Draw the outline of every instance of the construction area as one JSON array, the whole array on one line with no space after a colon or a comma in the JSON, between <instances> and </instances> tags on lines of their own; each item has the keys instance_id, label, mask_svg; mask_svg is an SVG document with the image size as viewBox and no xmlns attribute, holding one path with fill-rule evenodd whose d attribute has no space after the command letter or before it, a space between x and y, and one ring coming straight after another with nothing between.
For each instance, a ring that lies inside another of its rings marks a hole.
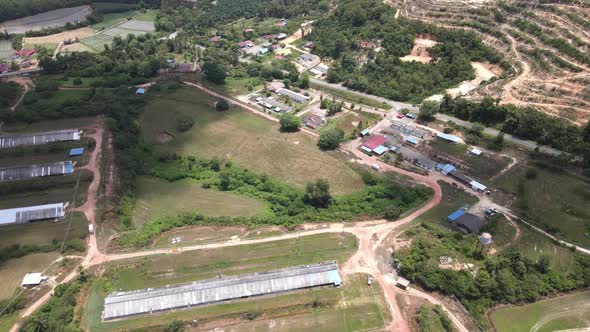
<instances>
[{"instance_id":1,"label":"construction area","mask_svg":"<svg viewBox=\"0 0 590 332\"><path fill-rule=\"evenodd\" d=\"M30 179L40 177L58 175L66 175L74 173L74 163L71 161L62 161L60 162L56 162L32 165L0 168L0 182L22 180Z\"/></svg>"},{"instance_id":2,"label":"construction area","mask_svg":"<svg viewBox=\"0 0 590 332\"><path fill-rule=\"evenodd\" d=\"M40 145L53 142L66 141L76 141L80 140L80 132L76 129L68 129L64 130L60 130L47 132L24 134L6 135L0 136L0 148L10 148L22 146Z\"/></svg>"},{"instance_id":3,"label":"construction area","mask_svg":"<svg viewBox=\"0 0 590 332\"><path fill-rule=\"evenodd\" d=\"M317 264L298 266L264 272L234 276L222 276L212 279L177 285L172 285L160 288L151 288L135 291L114 293L104 299L104 310L102 316L103 320L109 320L176 309L178 309L230 300L285 292L322 286L338 286L342 283L336 262L325 262Z\"/></svg>"}]
</instances>

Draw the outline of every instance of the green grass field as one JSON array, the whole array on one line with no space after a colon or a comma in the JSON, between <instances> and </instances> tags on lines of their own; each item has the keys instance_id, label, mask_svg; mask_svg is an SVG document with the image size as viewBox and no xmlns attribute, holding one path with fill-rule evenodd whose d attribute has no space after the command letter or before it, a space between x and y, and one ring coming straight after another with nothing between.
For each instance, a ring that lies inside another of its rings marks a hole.
<instances>
[{"instance_id":1,"label":"green grass field","mask_svg":"<svg viewBox=\"0 0 590 332\"><path fill-rule=\"evenodd\" d=\"M416 219L419 222L423 222L436 224L444 229L453 229L451 224L447 220L447 216L458 209L465 205L471 205L477 202L477 198L474 196L460 189L458 189L444 182L440 181L438 182L442 189L443 193L440 204L425 213Z\"/></svg>"},{"instance_id":2,"label":"green grass field","mask_svg":"<svg viewBox=\"0 0 590 332\"><path fill-rule=\"evenodd\" d=\"M224 331L290 331L323 331L346 332L375 330L383 327L390 318L381 288L375 283L372 288L366 285L367 275L357 274L350 276L340 288L321 288L272 296L234 301L216 305L204 306L189 310L184 310L106 323L99 322L104 294L100 283L95 283L91 290L86 310L85 323L89 331L119 331L137 329L144 331L161 331L174 319L190 322L197 319L199 329L210 329L222 327Z\"/></svg>"},{"instance_id":3,"label":"green grass field","mask_svg":"<svg viewBox=\"0 0 590 332\"><path fill-rule=\"evenodd\" d=\"M251 198L231 193L208 189L203 189L195 180L189 179L173 182L151 177L140 177L137 186L137 194L134 213L134 222L137 227L156 217L167 215L176 215L191 212L197 212L207 216L255 216L264 212L264 205L261 201Z\"/></svg>"},{"instance_id":4,"label":"green grass field","mask_svg":"<svg viewBox=\"0 0 590 332\"><path fill-rule=\"evenodd\" d=\"M90 181L80 181L79 187L75 196L74 194L75 184L63 186L58 186L46 189L26 192L22 192L4 195L0 201L0 209L6 209L18 207L23 207L36 205L49 204L63 202L68 202L75 207L84 204L86 199L87 191Z\"/></svg>"},{"instance_id":5,"label":"green grass field","mask_svg":"<svg viewBox=\"0 0 590 332\"><path fill-rule=\"evenodd\" d=\"M0 60L6 59L7 58L14 54L15 51L12 48L12 44L10 40L0 40Z\"/></svg>"},{"instance_id":6,"label":"green grass field","mask_svg":"<svg viewBox=\"0 0 590 332\"><path fill-rule=\"evenodd\" d=\"M91 26L94 30L100 31L105 29L114 25L122 22L137 15L140 12L136 10L132 10L124 12L112 13L103 15L103 19L102 21Z\"/></svg>"},{"instance_id":7,"label":"green grass field","mask_svg":"<svg viewBox=\"0 0 590 332\"><path fill-rule=\"evenodd\" d=\"M233 275L273 269L309 263L333 260L344 262L356 249L357 245L355 237L350 234L323 234L303 237L296 239L271 242L252 245L229 247L221 249L203 250L196 252L186 252L175 255L162 255L147 259L139 259L114 263L112 264L119 267L112 275L110 279L117 289L129 290L160 286L215 277L218 273Z\"/></svg>"},{"instance_id":8,"label":"green grass field","mask_svg":"<svg viewBox=\"0 0 590 332\"><path fill-rule=\"evenodd\" d=\"M0 288L0 300L8 299L12 297L22 281L22 280L26 273L31 272L40 272L47 268L53 261L59 257L59 253L36 253L21 258L9 260L0 265L0 280L2 280L2 285Z\"/></svg>"},{"instance_id":9,"label":"green grass field","mask_svg":"<svg viewBox=\"0 0 590 332\"><path fill-rule=\"evenodd\" d=\"M363 128L366 128L382 118L378 115L366 112L358 111L354 112L350 112L332 121L336 127L343 129L345 133L345 137L349 137L353 133L354 129L358 128L359 123L363 122Z\"/></svg>"},{"instance_id":10,"label":"green grass field","mask_svg":"<svg viewBox=\"0 0 590 332\"><path fill-rule=\"evenodd\" d=\"M19 317L19 314L20 313L17 312L7 315L0 316L0 331L10 331L10 330Z\"/></svg>"},{"instance_id":11,"label":"green grass field","mask_svg":"<svg viewBox=\"0 0 590 332\"><path fill-rule=\"evenodd\" d=\"M450 143L439 139L435 139L430 142L430 146L434 149L433 153L444 153L462 160L468 168L464 172L480 181L487 181L496 175L510 163L510 158L499 156L493 156L484 152L479 156L474 156L468 152L469 148L467 145Z\"/></svg>"},{"instance_id":12,"label":"green grass field","mask_svg":"<svg viewBox=\"0 0 590 332\"><path fill-rule=\"evenodd\" d=\"M70 227L68 235L68 239L83 239L87 233L88 225L87 218L80 212L72 212L59 222L44 221L27 224L23 224L6 226L2 226L0 233L0 248L6 247L17 244L26 245L40 245L51 244L54 240L60 242L64 240L68 227Z\"/></svg>"},{"instance_id":13,"label":"green grass field","mask_svg":"<svg viewBox=\"0 0 590 332\"><path fill-rule=\"evenodd\" d=\"M259 79L255 78L227 78L224 85L219 85L211 83L204 81L204 84L208 87L224 94L235 96L247 94L262 88L262 83ZM247 85L251 85L251 89L248 89Z\"/></svg>"},{"instance_id":14,"label":"green grass field","mask_svg":"<svg viewBox=\"0 0 590 332\"><path fill-rule=\"evenodd\" d=\"M329 181L333 193L340 194L355 192L365 187L360 175L350 168L344 160L342 155L336 152L322 152L317 148L315 140L303 133L280 133L278 125L242 110L234 108L224 112L217 112L211 106L215 100L193 88L183 87L173 92L153 92L149 104L140 119L143 135L147 141L157 146L160 150L207 158L229 158L241 167L260 173L264 173L302 189L307 182L320 178L325 178ZM183 133L176 131L176 119L180 114L189 115L196 121L193 129ZM163 136L172 140L162 140Z\"/></svg>"},{"instance_id":15,"label":"green grass field","mask_svg":"<svg viewBox=\"0 0 590 332\"><path fill-rule=\"evenodd\" d=\"M584 291L558 297L522 306L507 307L496 310L491 313L491 318L498 332L522 332L526 331L545 332L550 332L559 330L589 328L590 324L590 291Z\"/></svg>"},{"instance_id":16,"label":"green grass field","mask_svg":"<svg viewBox=\"0 0 590 332\"><path fill-rule=\"evenodd\" d=\"M590 199L590 183L585 179L577 177L558 169L543 168L533 165L518 165L502 176L498 178L493 185L514 198L512 207L519 216L530 222L534 223L547 230L556 232L559 237L581 246L590 247ZM524 174L530 169L537 173L535 178L527 179Z\"/></svg>"}]
</instances>

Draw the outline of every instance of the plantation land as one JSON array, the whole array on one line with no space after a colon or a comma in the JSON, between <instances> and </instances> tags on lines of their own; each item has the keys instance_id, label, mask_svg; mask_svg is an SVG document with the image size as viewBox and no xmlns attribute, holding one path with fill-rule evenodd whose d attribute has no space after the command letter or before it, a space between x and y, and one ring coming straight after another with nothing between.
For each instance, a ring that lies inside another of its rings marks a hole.
<instances>
[{"instance_id":1,"label":"plantation land","mask_svg":"<svg viewBox=\"0 0 590 332\"><path fill-rule=\"evenodd\" d=\"M4 300L12 297L16 288L20 285L25 274L31 272L41 272L53 262L60 255L57 253L36 253L27 256L7 261L0 265L0 280L2 280L2 287L0 287L0 300Z\"/></svg>"},{"instance_id":2,"label":"plantation land","mask_svg":"<svg viewBox=\"0 0 590 332\"><path fill-rule=\"evenodd\" d=\"M264 204L258 200L235 194L211 189L203 189L199 183L191 179L187 179L173 182L151 177L141 177L138 181L134 214L134 222L137 228L145 222L157 217L167 215L176 215L184 213L195 212L208 216L254 216L260 214L264 211Z\"/></svg>"},{"instance_id":3,"label":"plantation land","mask_svg":"<svg viewBox=\"0 0 590 332\"><path fill-rule=\"evenodd\" d=\"M558 297L522 306L507 307L496 310L491 313L491 319L495 326L498 332L514 332L527 331L548 332L560 330L584 328L590 327L590 323L587 318L590 317L590 291L584 291ZM518 316L518 320L513 318Z\"/></svg>"},{"instance_id":4,"label":"plantation land","mask_svg":"<svg viewBox=\"0 0 590 332\"><path fill-rule=\"evenodd\" d=\"M519 216L573 243L590 248L590 206L588 202L590 198L590 183L586 179L575 176L560 169L547 167L533 162L528 165L522 165L516 166L494 181L494 186L515 198L512 205ZM536 172L535 178L526 178L527 172Z\"/></svg>"},{"instance_id":5,"label":"plantation land","mask_svg":"<svg viewBox=\"0 0 590 332\"><path fill-rule=\"evenodd\" d=\"M341 155L335 152L323 152L318 149L314 140L303 133L280 133L277 125L241 110L234 108L224 112L216 112L211 105L215 100L196 90L185 87L171 93L159 93L152 98L140 120L144 137L147 141L156 145L160 150L205 158L226 158L235 161L237 165L259 173L264 173L301 188L309 181L325 177L330 183L332 192L338 194L349 193L361 190L364 186L361 177L344 162ZM192 129L186 132L178 132L176 128L176 118L181 115L188 115L194 119L195 123Z\"/></svg>"}]
</instances>

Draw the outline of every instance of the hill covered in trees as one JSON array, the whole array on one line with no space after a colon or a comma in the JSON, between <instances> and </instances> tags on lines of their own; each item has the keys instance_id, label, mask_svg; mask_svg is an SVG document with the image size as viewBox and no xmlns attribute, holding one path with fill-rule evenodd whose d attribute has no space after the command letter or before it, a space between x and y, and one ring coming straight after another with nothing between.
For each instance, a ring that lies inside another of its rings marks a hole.
<instances>
[{"instance_id":1,"label":"hill covered in trees","mask_svg":"<svg viewBox=\"0 0 590 332\"><path fill-rule=\"evenodd\" d=\"M400 101L420 101L424 98L442 91L465 80L473 79L474 73L470 61L487 61L503 65L502 59L491 49L484 45L475 34L463 31L450 31L419 22L395 17L395 11L378 0L342 0L333 14L316 22L313 31L305 38L315 43L314 53L332 58L336 61L328 75L328 80L332 82L344 82L346 87ZM414 40L418 35L429 35L440 43L429 50L434 60L428 64L413 62L401 62L400 57L409 54L413 46ZM366 46L368 44L382 47Z\"/></svg>"}]
</instances>

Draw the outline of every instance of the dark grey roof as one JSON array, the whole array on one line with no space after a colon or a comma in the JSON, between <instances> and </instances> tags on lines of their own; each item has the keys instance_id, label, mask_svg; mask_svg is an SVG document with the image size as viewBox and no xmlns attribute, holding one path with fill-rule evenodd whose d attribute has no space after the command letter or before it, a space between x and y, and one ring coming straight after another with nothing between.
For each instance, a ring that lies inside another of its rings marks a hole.
<instances>
[{"instance_id":1,"label":"dark grey roof","mask_svg":"<svg viewBox=\"0 0 590 332\"><path fill-rule=\"evenodd\" d=\"M328 262L318 264L299 266L251 274L224 277L183 284L125 292L114 293L105 298L104 304L103 319L107 320L167 310L184 308L234 299L270 294L305 288L327 285L340 285L341 281L338 271L338 266L336 262Z\"/></svg>"},{"instance_id":2,"label":"dark grey roof","mask_svg":"<svg viewBox=\"0 0 590 332\"><path fill-rule=\"evenodd\" d=\"M450 171L448 174L457 179L466 183L470 183L472 180L472 179L461 172L457 170L452 170L454 171Z\"/></svg>"},{"instance_id":3,"label":"dark grey roof","mask_svg":"<svg viewBox=\"0 0 590 332\"><path fill-rule=\"evenodd\" d=\"M483 220L479 217L475 215L469 213L465 213L456 219L454 223L465 233L479 233L482 228L483 228L484 224Z\"/></svg>"},{"instance_id":4,"label":"dark grey roof","mask_svg":"<svg viewBox=\"0 0 590 332\"><path fill-rule=\"evenodd\" d=\"M9 181L31 179L31 178L47 176L71 174L73 173L73 163L70 161L63 161L61 162L57 162L38 164L35 165L19 166L0 168L0 182Z\"/></svg>"}]
</instances>

